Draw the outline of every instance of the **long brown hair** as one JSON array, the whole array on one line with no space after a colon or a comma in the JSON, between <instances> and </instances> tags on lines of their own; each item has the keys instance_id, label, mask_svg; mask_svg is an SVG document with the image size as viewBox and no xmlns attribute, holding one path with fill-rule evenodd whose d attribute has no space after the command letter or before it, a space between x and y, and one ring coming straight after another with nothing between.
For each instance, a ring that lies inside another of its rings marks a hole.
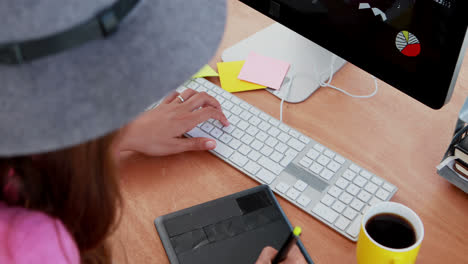
<instances>
[{"instance_id":1,"label":"long brown hair","mask_svg":"<svg viewBox=\"0 0 468 264\"><path fill-rule=\"evenodd\" d=\"M6 171L14 171L15 176L19 179L19 198L15 201L9 201L4 195L0 196L0 200L4 200L11 205L21 206L34 210L38 210L58 219L64 224L74 239L80 251L81 263L111 263L111 254L104 241L113 230L121 203L121 198L112 160L110 150L114 134L104 137L69 148L39 155L8 158L0 158L0 187L4 186Z\"/></svg>"}]
</instances>

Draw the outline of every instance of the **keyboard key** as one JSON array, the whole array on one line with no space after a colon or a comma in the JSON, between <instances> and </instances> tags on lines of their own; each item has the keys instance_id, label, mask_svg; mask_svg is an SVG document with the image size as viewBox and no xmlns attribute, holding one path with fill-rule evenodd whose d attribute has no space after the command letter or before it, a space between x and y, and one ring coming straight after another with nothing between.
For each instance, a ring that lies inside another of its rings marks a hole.
<instances>
[{"instance_id":1,"label":"keyboard key","mask_svg":"<svg viewBox=\"0 0 468 264\"><path fill-rule=\"evenodd\" d=\"M314 160L319 156L319 152L315 151L317 150L311 149L310 149L306 155L308 155L306 156Z\"/></svg>"},{"instance_id":2,"label":"keyboard key","mask_svg":"<svg viewBox=\"0 0 468 264\"><path fill-rule=\"evenodd\" d=\"M376 185L371 182L370 182L365 186L365 190L372 194L376 193L374 192L379 188Z\"/></svg>"},{"instance_id":3,"label":"keyboard key","mask_svg":"<svg viewBox=\"0 0 468 264\"><path fill-rule=\"evenodd\" d=\"M298 138L301 136L300 133L293 129L290 129L288 133L293 137Z\"/></svg>"},{"instance_id":4,"label":"keyboard key","mask_svg":"<svg viewBox=\"0 0 468 264\"><path fill-rule=\"evenodd\" d=\"M283 153L288 149L288 146L285 144L280 142L276 145L275 145L274 149L275 148L278 152Z\"/></svg>"},{"instance_id":5,"label":"keyboard key","mask_svg":"<svg viewBox=\"0 0 468 264\"><path fill-rule=\"evenodd\" d=\"M258 126L261 121L261 119L257 118L259 117L254 116L253 117L249 119L249 123L255 126Z\"/></svg>"},{"instance_id":6,"label":"keyboard key","mask_svg":"<svg viewBox=\"0 0 468 264\"><path fill-rule=\"evenodd\" d=\"M282 122L279 126L280 130L284 131L284 132L288 133L290 129L288 126L283 123Z\"/></svg>"},{"instance_id":7,"label":"keyboard key","mask_svg":"<svg viewBox=\"0 0 468 264\"><path fill-rule=\"evenodd\" d=\"M261 119L265 120L263 121L268 121L270 118L267 114L262 112L263 113L259 113L261 114L259 115Z\"/></svg>"},{"instance_id":8,"label":"keyboard key","mask_svg":"<svg viewBox=\"0 0 468 264\"><path fill-rule=\"evenodd\" d=\"M282 172L283 168L283 167L269 159L269 158L262 156L258 161L259 164L265 168L266 168L271 171L277 175L278 175Z\"/></svg>"},{"instance_id":9,"label":"keyboard key","mask_svg":"<svg viewBox=\"0 0 468 264\"><path fill-rule=\"evenodd\" d=\"M350 167L351 170L357 173L359 173L361 169L360 167L355 164L351 164Z\"/></svg>"},{"instance_id":10,"label":"keyboard key","mask_svg":"<svg viewBox=\"0 0 468 264\"><path fill-rule=\"evenodd\" d=\"M216 95L216 97L215 97L217 101L221 104L226 100L220 95Z\"/></svg>"},{"instance_id":11,"label":"keyboard key","mask_svg":"<svg viewBox=\"0 0 468 264\"><path fill-rule=\"evenodd\" d=\"M245 145L242 145L238 150L241 154L246 155L251 151L251 148Z\"/></svg>"},{"instance_id":12,"label":"keyboard key","mask_svg":"<svg viewBox=\"0 0 468 264\"><path fill-rule=\"evenodd\" d=\"M311 141L310 140L308 137L301 135L300 137L299 135L299 140L306 144L307 144Z\"/></svg>"},{"instance_id":13,"label":"keyboard key","mask_svg":"<svg viewBox=\"0 0 468 264\"><path fill-rule=\"evenodd\" d=\"M298 151L302 151L305 146L305 145L296 139L295 138L291 138L287 143L288 145Z\"/></svg>"},{"instance_id":14,"label":"keyboard key","mask_svg":"<svg viewBox=\"0 0 468 264\"><path fill-rule=\"evenodd\" d=\"M336 199L331 196L327 194L325 194L325 195L321 200L322 203L328 206L332 206L331 205L335 200Z\"/></svg>"},{"instance_id":15,"label":"keyboard key","mask_svg":"<svg viewBox=\"0 0 468 264\"><path fill-rule=\"evenodd\" d=\"M349 207L348 207L344 210L343 215L346 217L351 220L354 219L357 214L357 212L356 211Z\"/></svg>"},{"instance_id":16,"label":"keyboard key","mask_svg":"<svg viewBox=\"0 0 468 264\"><path fill-rule=\"evenodd\" d=\"M223 110L224 109L229 110L235 105L229 101L225 101L222 105Z\"/></svg>"},{"instance_id":17,"label":"keyboard key","mask_svg":"<svg viewBox=\"0 0 468 264\"><path fill-rule=\"evenodd\" d=\"M362 188L365 185L367 181L366 179L360 176L357 176L353 181L353 183Z\"/></svg>"},{"instance_id":18,"label":"keyboard key","mask_svg":"<svg viewBox=\"0 0 468 264\"><path fill-rule=\"evenodd\" d=\"M352 181L354 178L356 174L350 170L348 169L343 173L343 177L350 181Z\"/></svg>"},{"instance_id":19,"label":"keyboard key","mask_svg":"<svg viewBox=\"0 0 468 264\"><path fill-rule=\"evenodd\" d=\"M261 131L257 134L256 133L256 138L262 142L264 142L269 136L265 133Z\"/></svg>"},{"instance_id":20,"label":"keyboard key","mask_svg":"<svg viewBox=\"0 0 468 264\"><path fill-rule=\"evenodd\" d=\"M314 208L312 211L319 216L327 221L327 222L332 223L335 221L338 216L338 213L337 213L331 209L325 206L321 203L318 203Z\"/></svg>"},{"instance_id":21,"label":"keyboard key","mask_svg":"<svg viewBox=\"0 0 468 264\"><path fill-rule=\"evenodd\" d=\"M347 180L343 178L339 178L336 182L335 185L341 188L342 189L344 189L348 186L349 182L348 180L347 182Z\"/></svg>"},{"instance_id":22,"label":"keyboard key","mask_svg":"<svg viewBox=\"0 0 468 264\"><path fill-rule=\"evenodd\" d=\"M230 111L234 114L237 115L241 115L239 114L243 111L242 108L238 107L240 106L235 105Z\"/></svg>"},{"instance_id":23,"label":"keyboard key","mask_svg":"<svg viewBox=\"0 0 468 264\"><path fill-rule=\"evenodd\" d=\"M324 151L324 155L332 159L334 158L335 154L333 151L327 149L327 150Z\"/></svg>"},{"instance_id":24,"label":"keyboard key","mask_svg":"<svg viewBox=\"0 0 468 264\"><path fill-rule=\"evenodd\" d=\"M250 111L253 115L257 116L260 112L259 110L254 107L252 107L249 109L249 113Z\"/></svg>"},{"instance_id":25,"label":"keyboard key","mask_svg":"<svg viewBox=\"0 0 468 264\"><path fill-rule=\"evenodd\" d=\"M252 161L248 161L247 165L244 168L245 170L254 175L258 172L261 168L258 164Z\"/></svg>"},{"instance_id":26,"label":"keyboard key","mask_svg":"<svg viewBox=\"0 0 468 264\"><path fill-rule=\"evenodd\" d=\"M236 138L239 139L243 138L242 137L245 133L239 129L235 129L232 133L231 135Z\"/></svg>"},{"instance_id":27,"label":"keyboard key","mask_svg":"<svg viewBox=\"0 0 468 264\"><path fill-rule=\"evenodd\" d=\"M345 160L342 156L338 155L336 155L334 159L336 161L341 164L342 164L346 161Z\"/></svg>"},{"instance_id":28,"label":"keyboard key","mask_svg":"<svg viewBox=\"0 0 468 264\"><path fill-rule=\"evenodd\" d=\"M272 173L263 168L255 175L258 177L258 178L267 184L271 184L275 178L276 176Z\"/></svg>"},{"instance_id":29,"label":"keyboard key","mask_svg":"<svg viewBox=\"0 0 468 264\"><path fill-rule=\"evenodd\" d=\"M244 109L249 110L251 106L249 104L245 102L241 102L240 106Z\"/></svg>"},{"instance_id":30,"label":"keyboard key","mask_svg":"<svg viewBox=\"0 0 468 264\"><path fill-rule=\"evenodd\" d=\"M348 228L346 232L347 233L351 236L353 237L357 237L359 233L361 225L361 216L358 216L352 223Z\"/></svg>"},{"instance_id":31,"label":"keyboard key","mask_svg":"<svg viewBox=\"0 0 468 264\"><path fill-rule=\"evenodd\" d=\"M219 129L215 127L215 128L212 129L210 133L214 138L218 138L223 134L222 130Z\"/></svg>"},{"instance_id":32,"label":"keyboard key","mask_svg":"<svg viewBox=\"0 0 468 264\"><path fill-rule=\"evenodd\" d=\"M283 158L285 156L280 153L276 151L274 151L273 155L272 153L270 157L273 161L277 162L280 162Z\"/></svg>"},{"instance_id":33,"label":"keyboard key","mask_svg":"<svg viewBox=\"0 0 468 264\"><path fill-rule=\"evenodd\" d=\"M191 81L193 82L188 83L187 86L188 88L195 89L200 86L199 85L199 84L195 82Z\"/></svg>"},{"instance_id":34,"label":"keyboard key","mask_svg":"<svg viewBox=\"0 0 468 264\"><path fill-rule=\"evenodd\" d=\"M372 197L372 198L369 203L370 206L372 206L378 203L382 202L382 200L380 200L380 199L376 197Z\"/></svg>"},{"instance_id":35,"label":"keyboard key","mask_svg":"<svg viewBox=\"0 0 468 264\"><path fill-rule=\"evenodd\" d=\"M293 161L295 157L294 156L290 156L286 155L280 163L281 166L286 167L287 167L289 163Z\"/></svg>"},{"instance_id":36,"label":"keyboard key","mask_svg":"<svg viewBox=\"0 0 468 264\"><path fill-rule=\"evenodd\" d=\"M352 201L353 197L353 196L346 192L344 192L340 195L339 200L346 204L348 204Z\"/></svg>"},{"instance_id":37,"label":"keyboard key","mask_svg":"<svg viewBox=\"0 0 468 264\"><path fill-rule=\"evenodd\" d=\"M328 168L334 172L337 172L341 167L342 166L338 163L334 161L332 161L327 165L327 169Z\"/></svg>"},{"instance_id":38,"label":"keyboard key","mask_svg":"<svg viewBox=\"0 0 468 264\"><path fill-rule=\"evenodd\" d=\"M377 197L380 199L385 201L388 197L390 193L382 189L379 189L376 194L376 198Z\"/></svg>"},{"instance_id":39,"label":"keyboard key","mask_svg":"<svg viewBox=\"0 0 468 264\"><path fill-rule=\"evenodd\" d=\"M215 127L212 124L208 123L205 122L201 127L202 130L208 133Z\"/></svg>"},{"instance_id":40,"label":"keyboard key","mask_svg":"<svg viewBox=\"0 0 468 264\"><path fill-rule=\"evenodd\" d=\"M243 167L248 161L248 159L243 155L237 152L235 152L229 159L237 165L241 167Z\"/></svg>"},{"instance_id":41,"label":"keyboard key","mask_svg":"<svg viewBox=\"0 0 468 264\"><path fill-rule=\"evenodd\" d=\"M341 194L342 190L335 186L332 186L328 191L329 194L336 198Z\"/></svg>"},{"instance_id":42,"label":"keyboard key","mask_svg":"<svg viewBox=\"0 0 468 264\"><path fill-rule=\"evenodd\" d=\"M363 169L360 173L361 176L369 180L372 176L373 175L369 172Z\"/></svg>"},{"instance_id":43,"label":"keyboard key","mask_svg":"<svg viewBox=\"0 0 468 264\"><path fill-rule=\"evenodd\" d=\"M264 144L257 140L254 140L252 144L251 143L252 148L253 148L258 151L264 146Z\"/></svg>"},{"instance_id":44,"label":"keyboard key","mask_svg":"<svg viewBox=\"0 0 468 264\"><path fill-rule=\"evenodd\" d=\"M327 169L323 169L320 173L320 176L326 180L328 181L329 180L333 177L334 173L331 171Z\"/></svg>"},{"instance_id":45,"label":"keyboard key","mask_svg":"<svg viewBox=\"0 0 468 264\"><path fill-rule=\"evenodd\" d=\"M302 192L303 191L307 188L308 184L301 180L299 180L294 184L294 188L296 188L298 190Z\"/></svg>"},{"instance_id":46,"label":"keyboard key","mask_svg":"<svg viewBox=\"0 0 468 264\"><path fill-rule=\"evenodd\" d=\"M271 127L268 131L268 134L274 137L278 136L278 135L280 132L280 130L275 127Z\"/></svg>"},{"instance_id":47,"label":"keyboard key","mask_svg":"<svg viewBox=\"0 0 468 264\"><path fill-rule=\"evenodd\" d=\"M239 116L240 118L247 121L248 120L252 117L252 114L251 113L247 111L243 111Z\"/></svg>"},{"instance_id":48,"label":"keyboard key","mask_svg":"<svg viewBox=\"0 0 468 264\"><path fill-rule=\"evenodd\" d=\"M284 194L285 194L287 190L288 190L290 186L287 184L283 182L280 182L280 183L276 185L275 189L276 189L280 192Z\"/></svg>"},{"instance_id":49,"label":"keyboard key","mask_svg":"<svg viewBox=\"0 0 468 264\"><path fill-rule=\"evenodd\" d=\"M280 124L280 121L273 118L272 118L268 120L269 123L276 127Z\"/></svg>"},{"instance_id":50,"label":"keyboard key","mask_svg":"<svg viewBox=\"0 0 468 264\"><path fill-rule=\"evenodd\" d=\"M254 139L252 136L244 134L246 135L242 136L241 141L246 144L248 145L251 144Z\"/></svg>"},{"instance_id":51,"label":"keyboard key","mask_svg":"<svg viewBox=\"0 0 468 264\"><path fill-rule=\"evenodd\" d=\"M249 126L249 125L246 121L242 120L237 124L237 126L240 130L245 131Z\"/></svg>"},{"instance_id":52,"label":"keyboard key","mask_svg":"<svg viewBox=\"0 0 468 264\"><path fill-rule=\"evenodd\" d=\"M365 203L367 203L372 196L372 195L367 192L368 191L362 190L361 191L358 195L358 198Z\"/></svg>"},{"instance_id":53,"label":"keyboard key","mask_svg":"<svg viewBox=\"0 0 468 264\"><path fill-rule=\"evenodd\" d=\"M346 191L352 195L354 196L359 192L360 188L357 186L353 184L351 184L347 187Z\"/></svg>"},{"instance_id":54,"label":"keyboard key","mask_svg":"<svg viewBox=\"0 0 468 264\"><path fill-rule=\"evenodd\" d=\"M230 126L224 127L222 129L223 131L229 134L231 134L235 129L236 128L232 125L228 125Z\"/></svg>"},{"instance_id":55,"label":"keyboard key","mask_svg":"<svg viewBox=\"0 0 468 264\"><path fill-rule=\"evenodd\" d=\"M261 156L262 155L258 152L253 150L254 151L252 151L248 154L248 158L254 161L257 161Z\"/></svg>"},{"instance_id":56,"label":"keyboard key","mask_svg":"<svg viewBox=\"0 0 468 264\"><path fill-rule=\"evenodd\" d=\"M320 153L325 150L325 147L319 144L317 144L312 147Z\"/></svg>"},{"instance_id":57,"label":"keyboard key","mask_svg":"<svg viewBox=\"0 0 468 264\"><path fill-rule=\"evenodd\" d=\"M260 129L264 131L268 131L270 128L272 126L264 121L262 121L259 126Z\"/></svg>"},{"instance_id":58,"label":"keyboard key","mask_svg":"<svg viewBox=\"0 0 468 264\"><path fill-rule=\"evenodd\" d=\"M297 198L300 194L301 193L297 190L293 188L291 188L287 191L286 195L293 200L296 200Z\"/></svg>"},{"instance_id":59,"label":"keyboard key","mask_svg":"<svg viewBox=\"0 0 468 264\"><path fill-rule=\"evenodd\" d=\"M321 170L322 172L323 167L324 166L322 166L316 162L315 162L310 166L310 170L318 175L320 175Z\"/></svg>"},{"instance_id":60,"label":"keyboard key","mask_svg":"<svg viewBox=\"0 0 468 264\"><path fill-rule=\"evenodd\" d=\"M263 155L268 156L273 152L273 149L270 147L265 145L260 151Z\"/></svg>"},{"instance_id":61,"label":"keyboard key","mask_svg":"<svg viewBox=\"0 0 468 264\"><path fill-rule=\"evenodd\" d=\"M233 115L229 117L228 120L231 125L236 125L240 120L240 118L235 115Z\"/></svg>"},{"instance_id":62,"label":"keyboard key","mask_svg":"<svg viewBox=\"0 0 468 264\"><path fill-rule=\"evenodd\" d=\"M338 201L337 201L333 204L332 209L334 210L339 213L340 213L344 210L346 206L342 202Z\"/></svg>"},{"instance_id":63,"label":"keyboard key","mask_svg":"<svg viewBox=\"0 0 468 264\"><path fill-rule=\"evenodd\" d=\"M309 204L311 200L308 196L304 195L301 195L297 200L298 204L299 204L304 207L305 207Z\"/></svg>"},{"instance_id":64,"label":"keyboard key","mask_svg":"<svg viewBox=\"0 0 468 264\"><path fill-rule=\"evenodd\" d=\"M350 206L354 209L359 212L363 207L364 205L365 204L356 198L351 202Z\"/></svg>"},{"instance_id":65,"label":"keyboard key","mask_svg":"<svg viewBox=\"0 0 468 264\"><path fill-rule=\"evenodd\" d=\"M232 140L232 136L229 135L225 133L219 138L223 143L227 144Z\"/></svg>"},{"instance_id":66,"label":"keyboard key","mask_svg":"<svg viewBox=\"0 0 468 264\"><path fill-rule=\"evenodd\" d=\"M295 157L298 153L298 152L292 149L288 149L285 154L287 156L291 156Z\"/></svg>"},{"instance_id":67,"label":"keyboard key","mask_svg":"<svg viewBox=\"0 0 468 264\"><path fill-rule=\"evenodd\" d=\"M242 144L239 140L235 139L234 139L229 142L229 146L233 148L234 149L238 149Z\"/></svg>"},{"instance_id":68,"label":"keyboard key","mask_svg":"<svg viewBox=\"0 0 468 264\"><path fill-rule=\"evenodd\" d=\"M259 129L257 129L257 128L253 126L249 126L246 131L249 135L254 136L258 133Z\"/></svg>"},{"instance_id":69,"label":"keyboard key","mask_svg":"<svg viewBox=\"0 0 468 264\"><path fill-rule=\"evenodd\" d=\"M395 188L394 186L388 183L384 183L383 188L390 192L392 192Z\"/></svg>"},{"instance_id":70,"label":"keyboard key","mask_svg":"<svg viewBox=\"0 0 468 264\"><path fill-rule=\"evenodd\" d=\"M337 221L336 220L335 226L339 228L339 229L344 231L347 226L349 225L350 221L342 216L341 215Z\"/></svg>"},{"instance_id":71,"label":"keyboard key","mask_svg":"<svg viewBox=\"0 0 468 264\"><path fill-rule=\"evenodd\" d=\"M288 141L291 137L287 134L286 134L283 132L282 131L278 137L278 139L284 143L288 142Z\"/></svg>"},{"instance_id":72,"label":"keyboard key","mask_svg":"<svg viewBox=\"0 0 468 264\"><path fill-rule=\"evenodd\" d=\"M300 160L299 164L303 166L304 167L309 168L307 167L311 166L312 162L312 160L306 157L304 157Z\"/></svg>"},{"instance_id":73,"label":"keyboard key","mask_svg":"<svg viewBox=\"0 0 468 264\"><path fill-rule=\"evenodd\" d=\"M320 155L318 159L317 158L317 162L324 166L325 166L329 163L330 159L327 157L323 155Z\"/></svg>"},{"instance_id":74,"label":"keyboard key","mask_svg":"<svg viewBox=\"0 0 468 264\"><path fill-rule=\"evenodd\" d=\"M278 142L279 141L274 138L270 137L265 141L265 145L266 144L271 147L273 148Z\"/></svg>"},{"instance_id":75,"label":"keyboard key","mask_svg":"<svg viewBox=\"0 0 468 264\"><path fill-rule=\"evenodd\" d=\"M375 176L372 178L372 182L373 182L378 186L380 186L383 182L384 181L379 178Z\"/></svg>"},{"instance_id":76,"label":"keyboard key","mask_svg":"<svg viewBox=\"0 0 468 264\"><path fill-rule=\"evenodd\" d=\"M218 128L222 128L223 126L223 125L219 120L215 120L213 124L214 126Z\"/></svg>"}]
</instances>

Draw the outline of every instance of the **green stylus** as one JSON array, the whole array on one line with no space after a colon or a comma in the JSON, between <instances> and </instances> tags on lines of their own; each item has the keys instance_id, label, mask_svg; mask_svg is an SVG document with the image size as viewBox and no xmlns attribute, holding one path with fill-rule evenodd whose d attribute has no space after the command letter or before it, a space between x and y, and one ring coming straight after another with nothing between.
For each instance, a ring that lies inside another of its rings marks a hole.
<instances>
[{"instance_id":1,"label":"green stylus","mask_svg":"<svg viewBox=\"0 0 468 264\"><path fill-rule=\"evenodd\" d=\"M272 262L272 264L277 264L285 259L293 245L296 244L299 237L302 231L300 227L296 226L283 245Z\"/></svg>"}]
</instances>

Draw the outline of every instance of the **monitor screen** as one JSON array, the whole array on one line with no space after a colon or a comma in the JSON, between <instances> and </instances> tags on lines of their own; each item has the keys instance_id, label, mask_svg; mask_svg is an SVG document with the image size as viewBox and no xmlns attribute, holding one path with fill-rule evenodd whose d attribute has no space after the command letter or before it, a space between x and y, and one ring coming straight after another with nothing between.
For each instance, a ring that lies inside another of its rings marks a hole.
<instances>
[{"instance_id":1,"label":"monitor screen","mask_svg":"<svg viewBox=\"0 0 468 264\"><path fill-rule=\"evenodd\" d=\"M240 0L246 4L353 64L428 106L438 110L450 99L463 58L466 47L465 36L467 32L468 0L266 0Z\"/></svg>"}]
</instances>

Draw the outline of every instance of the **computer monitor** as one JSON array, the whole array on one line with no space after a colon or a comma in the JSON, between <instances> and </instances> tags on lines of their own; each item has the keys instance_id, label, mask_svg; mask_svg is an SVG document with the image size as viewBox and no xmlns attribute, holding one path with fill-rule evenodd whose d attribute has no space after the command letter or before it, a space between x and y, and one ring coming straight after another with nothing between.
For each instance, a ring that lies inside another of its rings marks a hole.
<instances>
[{"instance_id":1,"label":"computer monitor","mask_svg":"<svg viewBox=\"0 0 468 264\"><path fill-rule=\"evenodd\" d=\"M258 36L266 42L257 43L259 49L267 50L278 49L276 54L287 53L303 62L308 53L313 53L311 44L323 48L337 55L428 106L437 110L450 100L466 49L467 21L468 1L464 0L240 0L244 3L286 27L274 26L276 29L267 28L265 33L259 31ZM288 43L293 38L277 35L279 31L287 32L283 29L291 30L310 40L308 44ZM240 54L237 50L230 50L222 55L231 59ZM256 45L247 39L243 46L251 48ZM320 62L314 61L309 64L325 63L327 59L323 57ZM308 70L305 63L300 69L302 73ZM339 68L345 62L340 60L335 68ZM321 69L329 69L328 64Z\"/></svg>"}]
</instances>

